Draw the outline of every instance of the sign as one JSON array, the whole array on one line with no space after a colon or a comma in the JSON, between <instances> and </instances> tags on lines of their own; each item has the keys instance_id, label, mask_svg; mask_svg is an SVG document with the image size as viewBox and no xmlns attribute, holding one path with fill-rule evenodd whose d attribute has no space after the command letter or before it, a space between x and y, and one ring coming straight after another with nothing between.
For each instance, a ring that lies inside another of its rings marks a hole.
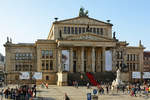
<instances>
[{"instance_id":1,"label":"sign","mask_svg":"<svg viewBox=\"0 0 150 100\"><path fill-rule=\"evenodd\" d=\"M112 51L111 50L107 50L105 53L105 70L108 71L112 71Z\"/></svg>"},{"instance_id":2,"label":"sign","mask_svg":"<svg viewBox=\"0 0 150 100\"><path fill-rule=\"evenodd\" d=\"M20 72L20 74L19 78L22 79L29 79L30 77L30 76L29 72Z\"/></svg>"},{"instance_id":3,"label":"sign","mask_svg":"<svg viewBox=\"0 0 150 100\"><path fill-rule=\"evenodd\" d=\"M150 79L150 72L143 72L143 79Z\"/></svg>"},{"instance_id":4,"label":"sign","mask_svg":"<svg viewBox=\"0 0 150 100\"><path fill-rule=\"evenodd\" d=\"M38 80L42 79L42 72L34 72L33 77L31 78Z\"/></svg>"},{"instance_id":5,"label":"sign","mask_svg":"<svg viewBox=\"0 0 150 100\"><path fill-rule=\"evenodd\" d=\"M68 71L69 71L69 50L62 50L62 62L63 70Z\"/></svg>"},{"instance_id":6,"label":"sign","mask_svg":"<svg viewBox=\"0 0 150 100\"><path fill-rule=\"evenodd\" d=\"M94 96L96 93L97 95L97 90L95 88L93 91Z\"/></svg>"},{"instance_id":7,"label":"sign","mask_svg":"<svg viewBox=\"0 0 150 100\"><path fill-rule=\"evenodd\" d=\"M139 79L141 78L141 72L132 72L132 78Z\"/></svg>"},{"instance_id":8,"label":"sign","mask_svg":"<svg viewBox=\"0 0 150 100\"><path fill-rule=\"evenodd\" d=\"M91 100L91 93L87 93L87 100Z\"/></svg>"}]
</instances>

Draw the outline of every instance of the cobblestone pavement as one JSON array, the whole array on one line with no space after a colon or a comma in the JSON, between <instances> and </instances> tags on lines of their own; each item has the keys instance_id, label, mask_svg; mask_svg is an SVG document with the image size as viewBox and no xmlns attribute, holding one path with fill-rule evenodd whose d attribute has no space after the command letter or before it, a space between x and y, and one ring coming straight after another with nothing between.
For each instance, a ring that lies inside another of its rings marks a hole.
<instances>
[{"instance_id":1,"label":"cobblestone pavement","mask_svg":"<svg viewBox=\"0 0 150 100\"><path fill-rule=\"evenodd\" d=\"M64 94L67 93L68 97L69 95L70 100L87 100L87 93L92 93L94 88L96 89L96 87L92 87L91 89L87 89L86 87L81 87L77 88L69 86L65 86L61 87L52 85L47 89L45 88L41 88L39 85L37 88L37 96L41 98L41 100L64 100ZM138 93L137 96L138 97L132 97L128 95L130 94L125 93L124 95L121 91L118 93L115 92L117 91L113 91L112 93L112 90L109 94L99 95L98 96L98 100L150 100L150 96L141 95L141 97ZM16 87L14 86L9 86L12 87ZM7 99L2 99L5 100Z\"/></svg>"}]
</instances>

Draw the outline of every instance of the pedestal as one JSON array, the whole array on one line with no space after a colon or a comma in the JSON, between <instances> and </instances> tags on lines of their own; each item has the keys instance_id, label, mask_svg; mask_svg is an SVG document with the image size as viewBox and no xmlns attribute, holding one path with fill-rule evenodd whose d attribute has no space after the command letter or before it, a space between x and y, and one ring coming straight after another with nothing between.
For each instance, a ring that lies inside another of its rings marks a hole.
<instances>
[{"instance_id":1,"label":"pedestal","mask_svg":"<svg viewBox=\"0 0 150 100\"><path fill-rule=\"evenodd\" d=\"M66 72L58 72L57 74L58 78L57 83L58 86L67 86L68 84L68 73Z\"/></svg>"}]
</instances>

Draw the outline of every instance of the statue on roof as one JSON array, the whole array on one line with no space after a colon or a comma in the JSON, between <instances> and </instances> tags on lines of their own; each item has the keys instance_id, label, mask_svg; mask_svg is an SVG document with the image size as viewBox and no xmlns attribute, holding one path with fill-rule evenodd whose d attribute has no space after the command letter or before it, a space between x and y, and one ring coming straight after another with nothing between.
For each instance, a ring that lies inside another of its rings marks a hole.
<instances>
[{"instance_id":1,"label":"statue on roof","mask_svg":"<svg viewBox=\"0 0 150 100\"><path fill-rule=\"evenodd\" d=\"M79 11L79 17L84 17L82 16L88 17L88 10L85 11L85 10L82 6Z\"/></svg>"}]
</instances>

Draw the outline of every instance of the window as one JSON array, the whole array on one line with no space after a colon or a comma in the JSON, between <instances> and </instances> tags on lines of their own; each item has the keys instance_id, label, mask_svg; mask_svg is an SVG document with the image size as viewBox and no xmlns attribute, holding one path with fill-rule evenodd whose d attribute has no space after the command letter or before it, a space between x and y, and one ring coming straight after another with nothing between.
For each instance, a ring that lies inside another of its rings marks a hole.
<instances>
[{"instance_id":1,"label":"window","mask_svg":"<svg viewBox=\"0 0 150 100\"><path fill-rule=\"evenodd\" d=\"M84 50L84 59L88 58L87 57L87 52L88 51Z\"/></svg>"},{"instance_id":2,"label":"window","mask_svg":"<svg viewBox=\"0 0 150 100\"><path fill-rule=\"evenodd\" d=\"M18 59L19 54L17 52L15 56L16 58L17 61Z\"/></svg>"},{"instance_id":3,"label":"window","mask_svg":"<svg viewBox=\"0 0 150 100\"><path fill-rule=\"evenodd\" d=\"M31 64L30 66L30 70L31 72L33 68Z\"/></svg>"},{"instance_id":4,"label":"window","mask_svg":"<svg viewBox=\"0 0 150 100\"><path fill-rule=\"evenodd\" d=\"M15 66L15 71L18 71L18 65Z\"/></svg>"},{"instance_id":5,"label":"window","mask_svg":"<svg viewBox=\"0 0 150 100\"><path fill-rule=\"evenodd\" d=\"M127 61L129 61L129 54L127 54Z\"/></svg>"},{"instance_id":6,"label":"window","mask_svg":"<svg viewBox=\"0 0 150 100\"><path fill-rule=\"evenodd\" d=\"M53 58L53 51L51 50L50 49L49 54L50 58Z\"/></svg>"},{"instance_id":7,"label":"window","mask_svg":"<svg viewBox=\"0 0 150 100\"><path fill-rule=\"evenodd\" d=\"M96 28L93 28L93 33L96 33Z\"/></svg>"},{"instance_id":8,"label":"window","mask_svg":"<svg viewBox=\"0 0 150 100\"><path fill-rule=\"evenodd\" d=\"M44 70L45 65L45 61L42 61L42 70Z\"/></svg>"},{"instance_id":9,"label":"window","mask_svg":"<svg viewBox=\"0 0 150 100\"><path fill-rule=\"evenodd\" d=\"M64 28L64 34L66 34L67 33L66 28L65 26Z\"/></svg>"},{"instance_id":10,"label":"window","mask_svg":"<svg viewBox=\"0 0 150 100\"><path fill-rule=\"evenodd\" d=\"M76 59L76 51L74 49L73 54L73 59Z\"/></svg>"},{"instance_id":11,"label":"window","mask_svg":"<svg viewBox=\"0 0 150 100\"><path fill-rule=\"evenodd\" d=\"M70 27L68 27L68 34L70 34Z\"/></svg>"},{"instance_id":12,"label":"window","mask_svg":"<svg viewBox=\"0 0 150 100\"><path fill-rule=\"evenodd\" d=\"M21 71L21 65L19 65L19 71Z\"/></svg>"},{"instance_id":13,"label":"window","mask_svg":"<svg viewBox=\"0 0 150 100\"><path fill-rule=\"evenodd\" d=\"M82 33L85 33L85 27L82 27Z\"/></svg>"},{"instance_id":14,"label":"window","mask_svg":"<svg viewBox=\"0 0 150 100\"><path fill-rule=\"evenodd\" d=\"M54 61L50 60L50 70L53 70L53 62Z\"/></svg>"},{"instance_id":15,"label":"window","mask_svg":"<svg viewBox=\"0 0 150 100\"><path fill-rule=\"evenodd\" d=\"M42 50L42 58L45 58L45 52L46 51Z\"/></svg>"},{"instance_id":16,"label":"window","mask_svg":"<svg viewBox=\"0 0 150 100\"><path fill-rule=\"evenodd\" d=\"M78 31L76 26L75 29L75 34L78 34Z\"/></svg>"},{"instance_id":17,"label":"window","mask_svg":"<svg viewBox=\"0 0 150 100\"><path fill-rule=\"evenodd\" d=\"M79 27L79 35L81 32L81 27Z\"/></svg>"},{"instance_id":18,"label":"window","mask_svg":"<svg viewBox=\"0 0 150 100\"><path fill-rule=\"evenodd\" d=\"M90 32L92 32L92 28L90 28Z\"/></svg>"},{"instance_id":19,"label":"window","mask_svg":"<svg viewBox=\"0 0 150 100\"><path fill-rule=\"evenodd\" d=\"M49 65L47 60L46 62L46 70L48 70Z\"/></svg>"},{"instance_id":20,"label":"window","mask_svg":"<svg viewBox=\"0 0 150 100\"><path fill-rule=\"evenodd\" d=\"M71 27L71 34L74 34L74 27Z\"/></svg>"},{"instance_id":21,"label":"window","mask_svg":"<svg viewBox=\"0 0 150 100\"><path fill-rule=\"evenodd\" d=\"M98 27L97 30L97 34L101 33L100 32Z\"/></svg>"},{"instance_id":22,"label":"window","mask_svg":"<svg viewBox=\"0 0 150 100\"><path fill-rule=\"evenodd\" d=\"M99 28L101 29L101 35L103 35L103 28Z\"/></svg>"},{"instance_id":23,"label":"window","mask_svg":"<svg viewBox=\"0 0 150 100\"><path fill-rule=\"evenodd\" d=\"M49 80L49 76L46 76L46 80Z\"/></svg>"},{"instance_id":24,"label":"window","mask_svg":"<svg viewBox=\"0 0 150 100\"><path fill-rule=\"evenodd\" d=\"M49 58L49 51L47 49L45 52L46 58Z\"/></svg>"}]
</instances>

